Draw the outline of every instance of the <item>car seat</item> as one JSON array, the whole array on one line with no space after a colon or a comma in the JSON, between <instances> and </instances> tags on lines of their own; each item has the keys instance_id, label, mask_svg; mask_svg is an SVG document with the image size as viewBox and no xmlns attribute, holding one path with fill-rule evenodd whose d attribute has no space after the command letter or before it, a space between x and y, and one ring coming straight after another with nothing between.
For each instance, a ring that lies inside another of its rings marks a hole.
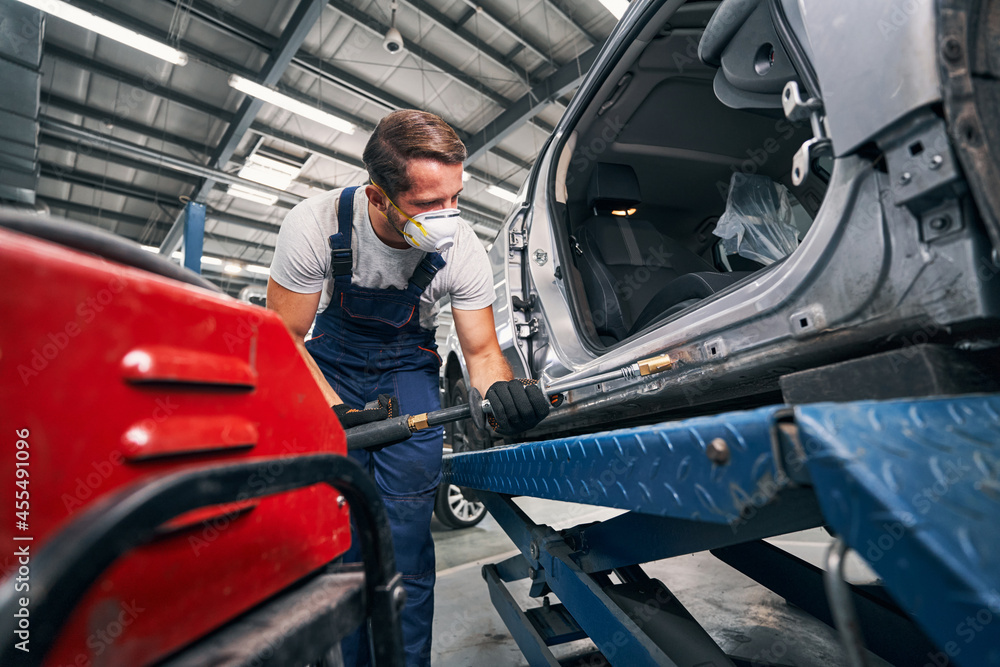
<instances>
[{"instance_id":1,"label":"car seat","mask_svg":"<svg viewBox=\"0 0 1000 667\"><path fill-rule=\"evenodd\" d=\"M642 204L637 176L630 165L598 163L592 173L588 188L587 204L593 215L578 225L577 238L582 252L580 270L597 332L606 346L620 341L660 318L663 312L681 303L704 298L738 280L750 272L720 273L704 259L660 231L649 221L626 215L613 215L612 211L627 211Z\"/></svg>"}]
</instances>

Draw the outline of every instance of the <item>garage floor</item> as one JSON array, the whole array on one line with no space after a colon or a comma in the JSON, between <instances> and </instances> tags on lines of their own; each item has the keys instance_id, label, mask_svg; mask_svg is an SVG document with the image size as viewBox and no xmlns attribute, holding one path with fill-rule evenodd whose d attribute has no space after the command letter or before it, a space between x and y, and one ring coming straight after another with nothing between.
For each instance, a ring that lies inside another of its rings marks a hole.
<instances>
[{"instance_id":1,"label":"garage floor","mask_svg":"<svg viewBox=\"0 0 1000 667\"><path fill-rule=\"evenodd\" d=\"M643 567L650 576L664 582L727 653L759 665L788 665L798 667L827 667L844 664L843 654L834 631L707 553L662 560ZM497 665L526 666L526 662L491 603L480 570L484 563L496 562L516 553L513 544L489 515L477 527L452 531L434 520L432 528L436 544L438 574L435 611L433 664L438 666ZM523 497L517 502L533 520L561 529L582 523L605 519L620 513L616 510ZM769 540L774 544L814 564L820 565L830 540L826 532L818 528ZM596 667L607 664L588 639L554 648L554 652L563 665ZM848 563L848 577L853 583L871 582L876 576L858 561ZM539 606L541 601L527 597L527 580L510 585L513 596L524 607ZM884 667L889 664L870 654L870 666Z\"/></svg>"}]
</instances>

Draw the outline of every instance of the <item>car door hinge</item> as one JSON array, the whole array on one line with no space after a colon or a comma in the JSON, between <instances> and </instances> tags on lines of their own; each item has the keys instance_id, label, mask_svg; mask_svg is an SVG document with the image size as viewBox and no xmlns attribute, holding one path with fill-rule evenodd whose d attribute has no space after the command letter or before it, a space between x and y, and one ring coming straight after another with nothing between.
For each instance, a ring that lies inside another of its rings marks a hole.
<instances>
[{"instance_id":1,"label":"car door hinge","mask_svg":"<svg viewBox=\"0 0 1000 667\"><path fill-rule=\"evenodd\" d=\"M533 318L524 323L517 323L516 325L518 338L525 339L529 338L538 332L539 326L537 318Z\"/></svg>"},{"instance_id":2,"label":"car door hinge","mask_svg":"<svg viewBox=\"0 0 1000 667\"><path fill-rule=\"evenodd\" d=\"M526 313L534 308L536 304L536 294L531 294L527 301L516 295L511 297L511 303L513 307Z\"/></svg>"}]
</instances>

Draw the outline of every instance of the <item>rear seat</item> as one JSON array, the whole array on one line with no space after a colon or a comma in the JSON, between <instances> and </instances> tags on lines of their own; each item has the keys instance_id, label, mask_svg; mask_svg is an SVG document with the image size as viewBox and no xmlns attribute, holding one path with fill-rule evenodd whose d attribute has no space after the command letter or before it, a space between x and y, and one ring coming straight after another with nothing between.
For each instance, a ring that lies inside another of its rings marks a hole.
<instances>
[{"instance_id":1,"label":"rear seat","mask_svg":"<svg viewBox=\"0 0 1000 667\"><path fill-rule=\"evenodd\" d=\"M693 303L739 280L750 272L720 273L708 262L673 239L661 233L650 222L632 217L611 215L611 211L635 208L642 202L635 171L629 165L598 163L592 174L588 190L588 206L594 213L577 228L577 237L583 255L579 266L597 332L607 346L622 340L649 324L662 319L663 313L685 302Z\"/></svg>"}]
</instances>

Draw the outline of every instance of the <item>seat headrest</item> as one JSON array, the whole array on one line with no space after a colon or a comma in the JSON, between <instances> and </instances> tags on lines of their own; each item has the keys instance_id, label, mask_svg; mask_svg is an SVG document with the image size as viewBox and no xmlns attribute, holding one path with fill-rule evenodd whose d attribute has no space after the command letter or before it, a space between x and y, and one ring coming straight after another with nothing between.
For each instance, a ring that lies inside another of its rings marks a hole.
<instances>
[{"instance_id":1,"label":"seat headrest","mask_svg":"<svg viewBox=\"0 0 1000 667\"><path fill-rule=\"evenodd\" d=\"M638 205L641 201L641 196L638 181L634 170L628 165L608 163L597 163L592 173L588 189L588 208L625 208Z\"/></svg>"}]
</instances>

